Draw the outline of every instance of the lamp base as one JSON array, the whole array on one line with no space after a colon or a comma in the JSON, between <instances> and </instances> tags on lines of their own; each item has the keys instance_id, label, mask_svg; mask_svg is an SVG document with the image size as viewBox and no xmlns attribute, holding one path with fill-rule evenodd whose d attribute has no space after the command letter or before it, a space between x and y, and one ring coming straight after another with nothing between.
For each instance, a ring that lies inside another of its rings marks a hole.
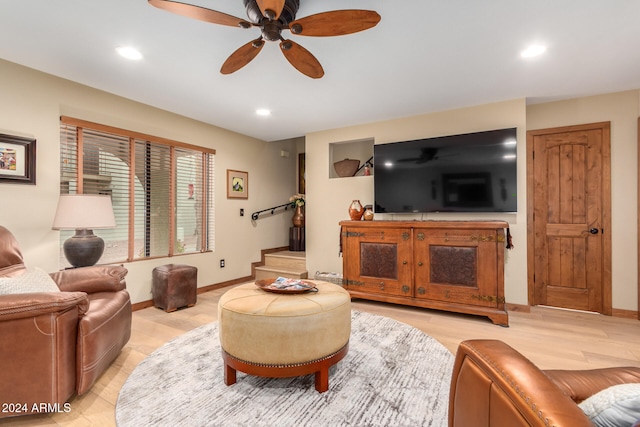
<instances>
[{"instance_id":1,"label":"lamp base","mask_svg":"<svg viewBox=\"0 0 640 427\"><path fill-rule=\"evenodd\" d=\"M91 266L97 263L104 251L104 240L98 236L94 235L92 230L86 229L76 229L76 234L66 240L63 245L63 250L66 258L73 267L80 267Z\"/></svg>"}]
</instances>

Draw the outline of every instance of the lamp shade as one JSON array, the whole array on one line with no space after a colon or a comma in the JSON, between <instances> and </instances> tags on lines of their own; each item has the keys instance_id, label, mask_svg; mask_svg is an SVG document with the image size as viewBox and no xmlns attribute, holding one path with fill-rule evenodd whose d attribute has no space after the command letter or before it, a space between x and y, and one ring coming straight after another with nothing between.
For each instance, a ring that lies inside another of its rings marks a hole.
<instances>
[{"instance_id":1,"label":"lamp shade","mask_svg":"<svg viewBox=\"0 0 640 427\"><path fill-rule=\"evenodd\" d=\"M57 230L62 229L90 229L111 228L116 227L116 223L110 196L104 195L82 194L61 194L59 198L57 209L52 228Z\"/></svg>"}]
</instances>

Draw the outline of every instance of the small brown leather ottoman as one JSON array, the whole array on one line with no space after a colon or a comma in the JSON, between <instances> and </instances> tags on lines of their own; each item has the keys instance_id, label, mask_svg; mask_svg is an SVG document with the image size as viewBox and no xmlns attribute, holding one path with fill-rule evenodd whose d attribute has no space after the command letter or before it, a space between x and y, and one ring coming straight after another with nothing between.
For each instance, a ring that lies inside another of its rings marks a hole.
<instances>
[{"instance_id":1,"label":"small brown leather ottoman","mask_svg":"<svg viewBox=\"0 0 640 427\"><path fill-rule=\"evenodd\" d=\"M197 268L193 266L177 264L167 264L153 269L152 276L152 294L155 307L162 308L167 312L171 312L183 307L190 307L196 304L197 296Z\"/></svg>"}]
</instances>

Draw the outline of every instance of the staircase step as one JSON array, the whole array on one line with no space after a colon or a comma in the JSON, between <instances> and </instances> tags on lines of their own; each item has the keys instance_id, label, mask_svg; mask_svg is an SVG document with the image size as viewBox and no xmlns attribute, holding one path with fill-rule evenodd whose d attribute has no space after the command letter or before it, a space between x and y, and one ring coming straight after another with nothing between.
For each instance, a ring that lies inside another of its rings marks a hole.
<instances>
[{"instance_id":1,"label":"staircase step","mask_svg":"<svg viewBox=\"0 0 640 427\"><path fill-rule=\"evenodd\" d=\"M268 267L286 270L301 271L306 270L306 256L305 252L287 251L283 251L267 254L265 254L265 266Z\"/></svg>"},{"instance_id":2,"label":"staircase step","mask_svg":"<svg viewBox=\"0 0 640 427\"><path fill-rule=\"evenodd\" d=\"M260 266L255 268L255 280L267 279L279 277L294 278L298 278L303 279L308 278L308 272L305 270L289 270L275 267L267 266Z\"/></svg>"}]
</instances>

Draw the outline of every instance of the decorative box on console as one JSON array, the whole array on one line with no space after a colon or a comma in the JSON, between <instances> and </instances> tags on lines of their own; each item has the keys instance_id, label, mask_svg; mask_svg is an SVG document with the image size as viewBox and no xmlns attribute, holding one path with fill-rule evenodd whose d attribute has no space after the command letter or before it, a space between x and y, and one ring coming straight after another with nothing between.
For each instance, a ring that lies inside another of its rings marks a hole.
<instances>
[{"instance_id":1,"label":"decorative box on console","mask_svg":"<svg viewBox=\"0 0 640 427\"><path fill-rule=\"evenodd\" d=\"M171 312L183 307L190 307L196 304L197 294L197 268L189 265L173 264L167 264L153 269L152 276L152 294L155 307L164 309L167 312Z\"/></svg>"}]
</instances>

